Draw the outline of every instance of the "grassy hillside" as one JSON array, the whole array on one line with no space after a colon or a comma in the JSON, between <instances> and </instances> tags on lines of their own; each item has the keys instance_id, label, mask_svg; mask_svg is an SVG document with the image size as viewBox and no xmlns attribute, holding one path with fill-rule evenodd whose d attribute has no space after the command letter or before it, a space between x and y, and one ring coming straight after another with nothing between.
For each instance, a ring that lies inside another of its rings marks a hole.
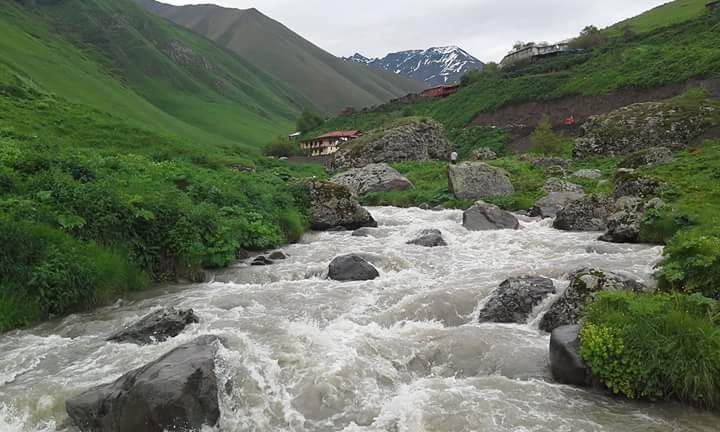
<instances>
[{"instance_id":1,"label":"grassy hillside","mask_svg":"<svg viewBox=\"0 0 720 432\"><path fill-rule=\"evenodd\" d=\"M0 0L0 43L4 55L0 61L65 97L169 132L178 132L199 142L235 146L257 147L271 137L289 130L299 108L310 103L282 83L231 53L205 39L146 12L128 0L113 1L105 0L45 2L38 6L23 6L14 1Z\"/></svg>"},{"instance_id":2,"label":"grassy hillside","mask_svg":"<svg viewBox=\"0 0 720 432\"><path fill-rule=\"evenodd\" d=\"M637 33L643 33L667 26L683 22L697 18L705 13L705 5L710 0L675 0L655 8L635 17L620 22L606 29L606 32L611 35L620 35L628 28Z\"/></svg>"},{"instance_id":3,"label":"grassy hillside","mask_svg":"<svg viewBox=\"0 0 720 432\"><path fill-rule=\"evenodd\" d=\"M350 106L360 108L379 104L394 98L418 91L423 88L423 84L389 73L375 70L366 66L344 61L312 44L280 23L264 15L255 9L241 10L224 8L211 5L193 5L180 7L162 4L152 0L133 0L149 10L208 37L290 84L326 112L333 113Z\"/></svg>"}]
</instances>

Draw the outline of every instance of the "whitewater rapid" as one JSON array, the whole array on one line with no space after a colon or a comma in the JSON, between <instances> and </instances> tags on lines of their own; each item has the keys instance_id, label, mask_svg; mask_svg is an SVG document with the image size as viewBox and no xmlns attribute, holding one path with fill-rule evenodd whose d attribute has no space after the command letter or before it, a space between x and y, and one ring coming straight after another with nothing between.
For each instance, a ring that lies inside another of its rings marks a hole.
<instances>
[{"instance_id":1,"label":"whitewater rapid","mask_svg":"<svg viewBox=\"0 0 720 432\"><path fill-rule=\"evenodd\" d=\"M471 431L514 432L718 431L720 416L680 405L630 402L600 393L554 384L548 370L548 335L537 329L537 321L552 298L538 307L527 325L478 324L475 316L487 295L509 276L537 275L552 278L561 292L567 285L566 273L587 265L614 271L648 282L662 252L661 247L607 244L596 241L597 233L571 233L552 230L550 221L524 219L519 231L468 232L461 226L462 212L388 208L370 208L380 227L369 237L352 237L350 232L310 233L298 244L284 248L291 258L269 267L251 267L241 263L212 275L208 283L162 288L99 310L0 336L0 432L41 431L76 431L65 414L64 401L84 390L112 380L155 359L171 349L204 334L224 335L229 345L220 351L217 371L221 384L221 431L467 432ZM164 305L194 309L202 321L166 343L144 347L104 342L108 334ZM324 279L328 264L336 255L359 252L379 269L381 277L373 281L341 283ZM450 246L430 249L406 244L421 228L439 228Z\"/></svg>"}]
</instances>

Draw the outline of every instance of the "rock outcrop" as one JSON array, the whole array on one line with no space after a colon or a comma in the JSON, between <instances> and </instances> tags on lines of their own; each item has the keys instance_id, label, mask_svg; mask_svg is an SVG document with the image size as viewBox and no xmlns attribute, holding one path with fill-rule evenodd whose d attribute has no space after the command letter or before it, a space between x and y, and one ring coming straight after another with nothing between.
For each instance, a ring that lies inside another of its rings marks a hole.
<instances>
[{"instance_id":1,"label":"rock outcrop","mask_svg":"<svg viewBox=\"0 0 720 432\"><path fill-rule=\"evenodd\" d=\"M447 243L443 237L441 231L436 229L428 229L422 231L418 233L416 238L408 242L407 244L416 245L426 247L436 247L447 246Z\"/></svg>"},{"instance_id":2,"label":"rock outcrop","mask_svg":"<svg viewBox=\"0 0 720 432\"><path fill-rule=\"evenodd\" d=\"M497 159L497 155L494 151L487 147L482 147L475 150L471 153L471 159L475 161L486 161L493 160Z\"/></svg>"},{"instance_id":3,"label":"rock outcrop","mask_svg":"<svg viewBox=\"0 0 720 432\"><path fill-rule=\"evenodd\" d=\"M519 221L513 214L503 210L494 205L479 201L463 213L463 226L470 231L482 231L506 229L519 229Z\"/></svg>"},{"instance_id":4,"label":"rock outcrop","mask_svg":"<svg viewBox=\"0 0 720 432\"><path fill-rule=\"evenodd\" d=\"M315 181L308 184L310 195L310 225L313 230L326 230L342 228L349 230L354 230L363 227L376 227L377 223L366 209L361 206L346 187L326 182Z\"/></svg>"},{"instance_id":5,"label":"rock outcrop","mask_svg":"<svg viewBox=\"0 0 720 432\"><path fill-rule=\"evenodd\" d=\"M502 169L491 166L482 162L466 162L458 165L451 165L448 172L449 180L449 189L458 199L475 200L498 196L508 196L515 192L509 177L509 173Z\"/></svg>"},{"instance_id":6,"label":"rock outcrop","mask_svg":"<svg viewBox=\"0 0 720 432\"><path fill-rule=\"evenodd\" d=\"M693 106L677 104L671 101L633 104L603 115L591 117L581 128L583 136L576 140L573 152L573 159L586 159L598 156L610 156L625 155L653 147L665 147L671 149L685 148L704 133L715 108L709 104L701 103Z\"/></svg>"},{"instance_id":7,"label":"rock outcrop","mask_svg":"<svg viewBox=\"0 0 720 432\"><path fill-rule=\"evenodd\" d=\"M571 176L573 177L593 179L597 179L602 178L603 175L602 172L596 169L580 169L582 170L575 171Z\"/></svg>"},{"instance_id":8,"label":"rock outcrop","mask_svg":"<svg viewBox=\"0 0 720 432\"><path fill-rule=\"evenodd\" d=\"M581 346L578 336L580 328L578 325L572 325L559 327L552 331L550 342L549 355L551 372L554 378L558 383L584 387L597 385L597 380L582 359L580 352Z\"/></svg>"},{"instance_id":9,"label":"rock outcrop","mask_svg":"<svg viewBox=\"0 0 720 432\"><path fill-rule=\"evenodd\" d=\"M173 308L164 308L151 313L147 315L132 325L113 334L106 339L109 341L120 343L131 343L139 345L144 345L159 342L163 342L178 335L184 330L187 325L200 322L192 309L180 310Z\"/></svg>"},{"instance_id":10,"label":"rock outcrop","mask_svg":"<svg viewBox=\"0 0 720 432\"><path fill-rule=\"evenodd\" d=\"M554 228L567 231L604 231L607 226L607 219L614 212L615 206L614 202L611 198L601 195L587 195L579 199L569 202L563 209L559 211L553 224Z\"/></svg>"},{"instance_id":11,"label":"rock outcrop","mask_svg":"<svg viewBox=\"0 0 720 432\"><path fill-rule=\"evenodd\" d=\"M622 168L637 169L646 166L652 166L671 162L674 158L671 150L665 147L652 147L634 153L625 158L619 165Z\"/></svg>"},{"instance_id":12,"label":"rock outcrop","mask_svg":"<svg viewBox=\"0 0 720 432\"><path fill-rule=\"evenodd\" d=\"M548 333L561 326L577 324L585 307L599 291L628 291L641 292L647 289L644 285L621 275L593 268L585 268L573 272L570 276L570 285L562 295L553 303L540 322L539 328Z\"/></svg>"},{"instance_id":13,"label":"rock outcrop","mask_svg":"<svg viewBox=\"0 0 720 432\"><path fill-rule=\"evenodd\" d=\"M215 336L203 336L188 344L175 348L154 362L126 374L114 382L91 389L67 401L66 406L70 418L84 432L159 432L165 430L199 431L203 426L215 427L220 417L218 395L218 383L215 373L215 359L221 340Z\"/></svg>"},{"instance_id":14,"label":"rock outcrop","mask_svg":"<svg viewBox=\"0 0 720 432\"><path fill-rule=\"evenodd\" d=\"M434 120L425 119L384 130L372 131L365 136L342 147L334 156L330 163L331 169L341 169L365 166L376 163L389 163L413 160L448 160L452 150L452 144L445 138L443 126Z\"/></svg>"},{"instance_id":15,"label":"rock outcrop","mask_svg":"<svg viewBox=\"0 0 720 432\"><path fill-rule=\"evenodd\" d=\"M380 274L374 266L358 255L351 254L337 257L330 263L328 276L330 279L343 282L348 281L363 281L376 279Z\"/></svg>"},{"instance_id":16,"label":"rock outcrop","mask_svg":"<svg viewBox=\"0 0 720 432\"><path fill-rule=\"evenodd\" d=\"M614 197L619 198L629 196L644 198L656 196L663 183L651 177L643 176L638 174L632 169L621 168L617 172L614 179L615 188L614 191Z\"/></svg>"},{"instance_id":17,"label":"rock outcrop","mask_svg":"<svg viewBox=\"0 0 720 432\"><path fill-rule=\"evenodd\" d=\"M578 185L556 177L553 177L548 179L543 187L543 191L547 193L560 192L567 192L584 193L584 190L582 186Z\"/></svg>"},{"instance_id":18,"label":"rock outcrop","mask_svg":"<svg viewBox=\"0 0 720 432\"><path fill-rule=\"evenodd\" d=\"M622 210L611 215L607 221L607 231L598 239L602 241L614 243L639 243L640 237L642 214L634 211L626 210Z\"/></svg>"},{"instance_id":19,"label":"rock outcrop","mask_svg":"<svg viewBox=\"0 0 720 432\"><path fill-rule=\"evenodd\" d=\"M556 292L553 281L549 279L540 277L520 277L507 279L492 293L490 298L480 312L479 317L480 322L515 323L525 323L535 306L541 303L545 297Z\"/></svg>"},{"instance_id":20,"label":"rock outcrop","mask_svg":"<svg viewBox=\"0 0 720 432\"><path fill-rule=\"evenodd\" d=\"M372 164L359 168L355 168L336 175L329 182L344 186L355 196L362 196L366 194L375 192L402 191L414 188L414 185L406 178L396 170L384 163Z\"/></svg>"},{"instance_id":21,"label":"rock outcrop","mask_svg":"<svg viewBox=\"0 0 720 432\"><path fill-rule=\"evenodd\" d=\"M584 195L583 193L573 192L551 192L546 196L537 201L533 207L529 210L529 215L533 217L549 218L553 218L567 205L571 202L581 199Z\"/></svg>"}]
</instances>

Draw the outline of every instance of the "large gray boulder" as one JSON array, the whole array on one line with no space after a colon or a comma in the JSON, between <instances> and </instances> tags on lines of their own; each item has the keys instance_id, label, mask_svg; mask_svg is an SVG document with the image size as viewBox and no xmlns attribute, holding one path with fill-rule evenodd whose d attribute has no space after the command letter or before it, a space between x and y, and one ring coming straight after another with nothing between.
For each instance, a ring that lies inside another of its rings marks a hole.
<instances>
[{"instance_id":1,"label":"large gray boulder","mask_svg":"<svg viewBox=\"0 0 720 432\"><path fill-rule=\"evenodd\" d=\"M633 104L608 113L590 118L581 128L582 136L576 140L573 152L573 159L587 159L597 156L612 156L625 155L653 147L665 147L671 149L685 148L704 133L712 122L710 121L714 113L714 107L704 102L696 104L680 104L672 101Z\"/></svg>"},{"instance_id":2,"label":"large gray boulder","mask_svg":"<svg viewBox=\"0 0 720 432\"><path fill-rule=\"evenodd\" d=\"M339 174L333 177L330 182L347 187L350 192L355 196L362 196L369 193L377 192L402 191L414 188L414 185L406 178L396 170L384 163L372 164L359 168L355 168Z\"/></svg>"},{"instance_id":3,"label":"large gray boulder","mask_svg":"<svg viewBox=\"0 0 720 432\"><path fill-rule=\"evenodd\" d=\"M445 137L444 130L441 124L433 120L427 119L422 119L386 129L371 131L365 136L343 145L330 162L330 168L335 169L361 167L376 163L388 163L418 160L448 160L452 151L452 145Z\"/></svg>"},{"instance_id":4,"label":"large gray boulder","mask_svg":"<svg viewBox=\"0 0 720 432\"><path fill-rule=\"evenodd\" d=\"M616 172L614 179L614 196L617 198L629 196L644 198L652 197L657 195L659 190L662 186L661 182L654 178L638 174L635 170L622 168Z\"/></svg>"},{"instance_id":5,"label":"large gray boulder","mask_svg":"<svg viewBox=\"0 0 720 432\"><path fill-rule=\"evenodd\" d=\"M559 327L552 331L550 342L549 354L550 366L553 377L558 383L584 387L597 385L598 380L593 375L590 369L583 361L580 353L581 347L578 335L581 328L577 325Z\"/></svg>"},{"instance_id":6,"label":"large gray boulder","mask_svg":"<svg viewBox=\"0 0 720 432\"><path fill-rule=\"evenodd\" d=\"M449 189L458 199L475 200L498 196L507 196L514 193L514 188L509 178L509 173L501 168L494 167L482 162L467 162L450 166L448 173L449 177Z\"/></svg>"},{"instance_id":7,"label":"large gray boulder","mask_svg":"<svg viewBox=\"0 0 720 432\"><path fill-rule=\"evenodd\" d=\"M555 220L553 224L554 228L567 231L604 231L607 226L607 219L614 211L615 201L609 197L602 195L587 195L566 204L564 208L558 212Z\"/></svg>"},{"instance_id":8,"label":"large gray boulder","mask_svg":"<svg viewBox=\"0 0 720 432\"><path fill-rule=\"evenodd\" d=\"M626 210L622 210L613 214L608 218L607 225L607 231L598 240L613 243L638 243L640 239L642 213Z\"/></svg>"},{"instance_id":9,"label":"large gray boulder","mask_svg":"<svg viewBox=\"0 0 720 432\"><path fill-rule=\"evenodd\" d=\"M622 168L637 169L646 166L652 166L671 162L674 158L671 150L665 147L652 147L634 153L625 158L619 165Z\"/></svg>"},{"instance_id":10,"label":"large gray boulder","mask_svg":"<svg viewBox=\"0 0 720 432\"><path fill-rule=\"evenodd\" d=\"M377 227L377 223L366 209L361 206L346 187L326 182L315 181L308 184L310 199L310 225L313 230L328 230L342 228L349 230L354 230L363 227Z\"/></svg>"},{"instance_id":11,"label":"large gray boulder","mask_svg":"<svg viewBox=\"0 0 720 432\"><path fill-rule=\"evenodd\" d=\"M549 218L553 218L569 203L578 200L584 196L584 193L572 192L551 192L546 196L537 201L533 207L529 210L529 215L533 217Z\"/></svg>"},{"instance_id":12,"label":"large gray boulder","mask_svg":"<svg viewBox=\"0 0 720 432\"><path fill-rule=\"evenodd\" d=\"M199 431L204 425L215 427L219 420L218 383L215 373L215 360L220 341L217 336L203 336L189 343L176 348L149 364L126 374L114 382L96 387L68 400L65 406L70 417L82 432L161 432L165 430L174 431Z\"/></svg>"},{"instance_id":13,"label":"large gray boulder","mask_svg":"<svg viewBox=\"0 0 720 432\"><path fill-rule=\"evenodd\" d=\"M416 245L426 247L436 247L447 246L446 242L442 235L442 231L435 229L428 229L422 231L417 234L416 238L415 238L406 244Z\"/></svg>"},{"instance_id":14,"label":"large gray boulder","mask_svg":"<svg viewBox=\"0 0 720 432\"><path fill-rule=\"evenodd\" d=\"M520 324L526 322L534 307L541 303L545 297L556 292L553 281L547 278L527 276L507 279L491 294L490 298L480 312L479 317L479 322L516 323Z\"/></svg>"},{"instance_id":15,"label":"large gray boulder","mask_svg":"<svg viewBox=\"0 0 720 432\"><path fill-rule=\"evenodd\" d=\"M482 231L508 229L519 229L519 221L513 214L503 210L494 205L479 201L474 205L463 213L463 226L470 231Z\"/></svg>"},{"instance_id":16,"label":"large gray boulder","mask_svg":"<svg viewBox=\"0 0 720 432\"><path fill-rule=\"evenodd\" d=\"M597 293L603 291L626 291L641 292L647 289L643 284L618 274L594 268L585 268L573 272L570 276L570 285L562 295L553 303L540 322L539 328L544 331L550 332L561 326L577 324L586 305L590 303Z\"/></svg>"},{"instance_id":17,"label":"large gray boulder","mask_svg":"<svg viewBox=\"0 0 720 432\"><path fill-rule=\"evenodd\" d=\"M376 279L380 274L374 266L358 255L351 254L337 257L330 263L328 276L330 279L343 282L348 281L363 281Z\"/></svg>"},{"instance_id":18,"label":"large gray boulder","mask_svg":"<svg viewBox=\"0 0 720 432\"><path fill-rule=\"evenodd\" d=\"M131 343L139 345L144 345L159 342L163 342L178 335L184 330L187 325L200 322L192 309L184 310L178 310L174 308L163 308L149 314L130 326L116 332L107 338L108 341L123 343Z\"/></svg>"}]
</instances>

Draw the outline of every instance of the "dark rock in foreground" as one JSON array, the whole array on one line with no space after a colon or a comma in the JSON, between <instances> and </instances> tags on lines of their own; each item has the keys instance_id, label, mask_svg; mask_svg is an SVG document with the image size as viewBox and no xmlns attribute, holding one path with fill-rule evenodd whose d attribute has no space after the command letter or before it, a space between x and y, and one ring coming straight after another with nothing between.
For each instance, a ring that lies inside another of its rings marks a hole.
<instances>
[{"instance_id":1,"label":"dark rock in foreground","mask_svg":"<svg viewBox=\"0 0 720 432\"><path fill-rule=\"evenodd\" d=\"M360 256L351 254L337 257L330 263L328 277L333 280L340 281L361 281L372 280L379 277L379 273L375 267Z\"/></svg>"},{"instance_id":2,"label":"dark rock in foreground","mask_svg":"<svg viewBox=\"0 0 720 432\"><path fill-rule=\"evenodd\" d=\"M132 343L140 345L150 344L156 342L163 342L178 335L184 330L187 325L200 322L192 309L184 310L179 310L172 308L166 308L150 313L129 327L115 333L106 339L109 341L123 343Z\"/></svg>"},{"instance_id":3,"label":"dark rock in foreground","mask_svg":"<svg viewBox=\"0 0 720 432\"><path fill-rule=\"evenodd\" d=\"M578 336L580 327L576 325L558 327L552 332L549 351L551 372L555 380L562 384L578 386L591 386L596 385L596 380L589 368L582 360L580 352L580 343Z\"/></svg>"},{"instance_id":4,"label":"dark rock in foreground","mask_svg":"<svg viewBox=\"0 0 720 432\"><path fill-rule=\"evenodd\" d=\"M448 246L442 235L442 231L435 229L428 229L420 232L415 239L411 240L406 244L409 244L427 247L435 247Z\"/></svg>"},{"instance_id":5,"label":"dark rock in foreground","mask_svg":"<svg viewBox=\"0 0 720 432\"><path fill-rule=\"evenodd\" d=\"M221 340L215 336L203 336L192 342L174 349L154 362L126 374L114 382L91 389L67 401L66 406L70 418L84 432L145 432L180 431L199 431L203 425L215 426L219 420L218 384L215 372L215 358Z\"/></svg>"},{"instance_id":6,"label":"dark rock in foreground","mask_svg":"<svg viewBox=\"0 0 720 432\"><path fill-rule=\"evenodd\" d=\"M515 323L521 324L526 322L534 307L541 303L545 297L556 292L553 281L549 279L540 277L520 277L518 278L511 278L503 282L496 291L492 293L491 297L480 312L479 318L480 322Z\"/></svg>"},{"instance_id":7,"label":"dark rock in foreground","mask_svg":"<svg viewBox=\"0 0 720 432\"><path fill-rule=\"evenodd\" d=\"M513 214L503 210L494 205L482 202L478 202L463 213L463 226L467 229L473 231L481 231L507 229L519 229L519 221Z\"/></svg>"},{"instance_id":8,"label":"dark rock in foreground","mask_svg":"<svg viewBox=\"0 0 720 432\"><path fill-rule=\"evenodd\" d=\"M571 281L569 286L563 294L553 303L540 322L539 328L548 333L561 326L578 324L586 305L592 301L596 293L603 291L626 291L641 292L647 289L643 284L618 274L592 268L585 268L573 272L569 277Z\"/></svg>"}]
</instances>

